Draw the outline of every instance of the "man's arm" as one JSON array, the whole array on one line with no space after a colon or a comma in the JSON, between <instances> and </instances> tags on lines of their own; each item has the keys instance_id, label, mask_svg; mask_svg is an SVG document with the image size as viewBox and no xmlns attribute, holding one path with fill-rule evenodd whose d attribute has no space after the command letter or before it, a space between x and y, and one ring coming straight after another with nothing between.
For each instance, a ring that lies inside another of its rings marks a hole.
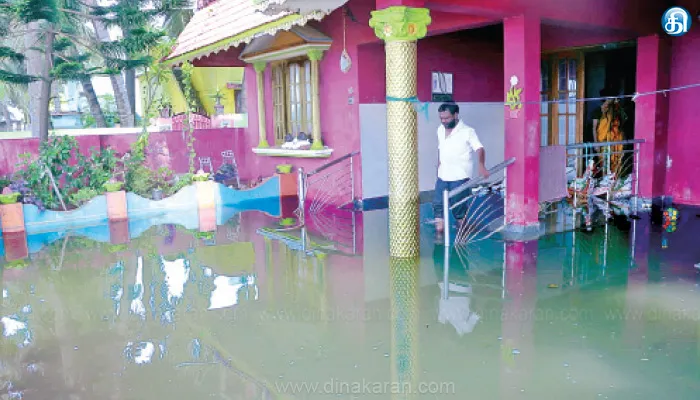
<instances>
[{"instance_id":1,"label":"man's arm","mask_svg":"<svg viewBox=\"0 0 700 400\"><path fill-rule=\"evenodd\" d=\"M479 148L476 152L478 156L479 162L479 175L485 178L488 178L490 175L485 165L485 151L483 147Z\"/></svg>"},{"instance_id":2,"label":"man's arm","mask_svg":"<svg viewBox=\"0 0 700 400\"><path fill-rule=\"evenodd\" d=\"M485 178L488 178L490 174L489 173L485 166L485 150L483 145L480 141L474 130L472 130L468 136L468 144L472 147L478 156L478 161L479 175Z\"/></svg>"}]
</instances>

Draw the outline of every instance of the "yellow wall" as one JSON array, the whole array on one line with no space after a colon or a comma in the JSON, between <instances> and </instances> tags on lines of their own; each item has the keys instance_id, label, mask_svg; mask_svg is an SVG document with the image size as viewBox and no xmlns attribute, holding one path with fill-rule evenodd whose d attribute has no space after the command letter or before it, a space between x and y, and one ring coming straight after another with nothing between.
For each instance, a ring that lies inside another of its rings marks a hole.
<instances>
[{"instance_id":1,"label":"yellow wall","mask_svg":"<svg viewBox=\"0 0 700 400\"><path fill-rule=\"evenodd\" d=\"M244 74L244 68L236 67L195 67L193 70L192 83L199 99L208 115L214 115L214 107L216 100L210 96L215 95L218 87L223 97L221 101L224 106L224 113L229 114L235 114L235 101L233 89L227 89L227 83L233 83L238 84L242 83ZM185 113L186 101L175 78L173 77L162 86L163 98L171 103L174 114ZM146 105L146 88L145 83L139 76L139 83L142 95L141 96L142 110L144 110ZM158 99L158 93L154 98Z\"/></svg>"},{"instance_id":2,"label":"yellow wall","mask_svg":"<svg viewBox=\"0 0 700 400\"><path fill-rule=\"evenodd\" d=\"M234 89L227 89L227 83L234 83L239 84L243 82L244 68L238 67L195 67L193 71L192 80L193 85L204 108L209 115L213 115L216 101L212 96L216 94L218 88L223 96L221 102L224 106L224 113L231 114L235 113Z\"/></svg>"},{"instance_id":3,"label":"yellow wall","mask_svg":"<svg viewBox=\"0 0 700 400\"><path fill-rule=\"evenodd\" d=\"M161 95L164 101L169 101L172 106L173 114L184 113L185 111L186 102L184 96L180 90L176 80L173 76L161 87L157 87L154 97L154 101L157 101ZM146 109L147 93L145 80L140 75L138 78L139 85L141 92L141 111ZM157 109L153 109L156 114L159 110Z\"/></svg>"}]
</instances>

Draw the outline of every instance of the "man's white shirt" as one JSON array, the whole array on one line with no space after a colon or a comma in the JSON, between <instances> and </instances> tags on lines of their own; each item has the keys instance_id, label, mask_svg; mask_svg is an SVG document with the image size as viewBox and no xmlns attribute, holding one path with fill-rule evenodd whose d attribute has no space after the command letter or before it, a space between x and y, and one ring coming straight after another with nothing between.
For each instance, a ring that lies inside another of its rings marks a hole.
<instances>
[{"instance_id":1,"label":"man's white shirt","mask_svg":"<svg viewBox=\"0 0 700 400\"><path fill-rule=\"evenodd\" d=\"M441 125L437 130L440 165L438 169L438 177L444 181L456 181L474 177L475 165L475 159L473 156L477 150L484 148L474 129L466 125L460 120L447 138L445 126Z\"/></svg>"}]
</instances>

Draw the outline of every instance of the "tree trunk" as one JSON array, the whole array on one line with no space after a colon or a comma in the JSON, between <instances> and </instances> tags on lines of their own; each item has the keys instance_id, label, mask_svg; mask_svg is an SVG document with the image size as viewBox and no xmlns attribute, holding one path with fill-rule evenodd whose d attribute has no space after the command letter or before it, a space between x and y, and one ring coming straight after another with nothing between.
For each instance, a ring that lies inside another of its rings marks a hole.
<instances>
[{"instance_id":1,"label":"tree trunk","mask_svg":"<svg viewBox=\"0 0 700 400\"><path fill-rule=\"evenodd\" d=\"M42 20L40 21L33 21L28 24L28 32L25 39L27 74L41 78L29 84L29 92L31 132L33 137L39 137L41 141L48 140L48 135L50 118L49 109L49 105L51 93L51 82L50 71L52 63L53 52L51 51L54 39L54 34L40 31L48 22ZM41 43L42 33L44 38L43 43Z\"/></svg>"},{"instance_id":2,"label":"tree trunk","mask_svg":"<svg viewBox=\"0 0 700 400\"><path fill-rule=\"evenodd\" d=\"M2 111L6 126L5 127L5 131L10 132L14 131L13 130L13 125L11 118L11 114L8 107L8 102L6 101L0 101L0 108Z\"/></svg>"},{"instance_id":3,"label":"tree trunk","mask_svg":"<svg viewBox=\"0 0 700 400\"><path fill-rule=\"evenodd\" d=\"M119 115L121 127L133 127L135 123L134 114L132 111L132 106L130 105L125 84L122 75L110 75L110 81L113 89L117 111ZM108 31L103 23L96 19L92 19L93 27L95 31L98 41L103 42L107 42L111 40ZM96 0L87 0L86 3L89 6L96 6L98 5Z\"/></svg>"},{"instance_id":4,"label":"tree trunk","mask_svg":"<svg viewBox=\"0 0 700 400\"><path fill-rule=\"evenodd\" d=\"M54 33L46 32L44 36L44 53L42 69L42 82L40 102L40 107L39 134L40 142L48 141L50 125L50 119L49 104L51 93L52 80L50 74L51 69L53 65L53 51L52 51L55 35Z\"/></svg>"},{"instance_id":5,"label":"tree trunk","mask_svg":"<svg viewBox=\"0 0 700 400\"><path fill-rule=\"evenodd\" d=\"M90 108L91 115L94 117L96 126L98 128L102 128L106 127L106 123L103 112L99 103L98 99L91 81L91 77L84 77L81 81L82 87L87 100L88 104Z\"/></svg>"},{"instance_id":6,"label":"tree trunk","mask_svg":"<svg viewBox=\"0 0 700 400\"><path fill-rule=\"evenodd\" d=\"M130 69L125 71L125 84L127 96L131 114L134 118L134 125L135 123L136 112L135 105L136 99L135 94L136 88L136 84L135 69Z\"/></svg>"},{"instance_id":7,"label":"tree trunk","mask_svg":"<svg viewBox=\"0 0 700 400\"><path fill-rule=\"evenodd\" d=\"M27 74L33 76L42 76L42 68L43 60L39 42L40 34L39 30L41 25L41 21L33 21L28 24L27 34L25 36L26 62ZM29 121L29 127L32 137L39 137L40 127L41 103L42 105L41 97L43 81L37 80L28 85L29 108L28 113Z\"/></svg>"}]
</instances>

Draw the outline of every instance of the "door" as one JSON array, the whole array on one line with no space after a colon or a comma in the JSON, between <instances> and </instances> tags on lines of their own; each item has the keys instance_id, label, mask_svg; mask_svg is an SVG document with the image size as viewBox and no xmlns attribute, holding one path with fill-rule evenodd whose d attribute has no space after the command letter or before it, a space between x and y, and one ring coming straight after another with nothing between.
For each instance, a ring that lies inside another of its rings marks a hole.
<instances>
[{"instance_id":1,"label":"door","mask_svg":"<svg viewBox=\"0 0 700 400\"><path fill-rule=\"evenodd\" d=\"M540 111L541 119L541 142L542 146L551 145L565 145L577 143L581 143L583 138L583 127L584 103L576 100L584 98L584 73L583 56L581 52L562 52L547 55L542 59L541 70L541 97L542 103Z\"/></svg>"}]
</instances>

